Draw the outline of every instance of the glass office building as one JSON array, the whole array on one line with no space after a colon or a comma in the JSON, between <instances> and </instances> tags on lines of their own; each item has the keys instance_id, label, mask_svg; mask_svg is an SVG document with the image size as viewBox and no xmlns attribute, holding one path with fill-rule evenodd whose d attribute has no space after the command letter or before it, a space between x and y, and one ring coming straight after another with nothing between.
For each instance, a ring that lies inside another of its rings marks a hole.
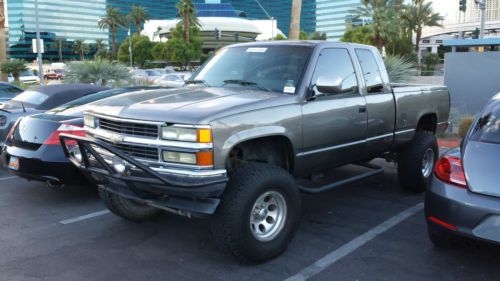
<instances>
[{"instance_id":1,"label":"glass office building","mask_svg":"<svg viewBox=\"0 0 500 281\"><path fill-rule=\"evenodd\" d=\"M87 44L84 52L85 56L90 57L95 53L95 44L96 40L104 40L106 43L108 39L108 30L101 30L98 26L98 20L105 14L106 4L106 0L38 0L39 16L39 22L41 37L44 41L44 60L54 61L75 59L80 57L79 53L75 48L75 41L82 40ZM36 56L33 52L32 40L36 38L35 19L35 7L34 0L8 0L7 4L8 26L8 54L10 58L22 59L30 61L36 60Z\"/></svg>"},{"instance_id":2,"label":"glass office building","mask_svg":"<svg viewBox=\"0 0 500 281\"><path fill-rule=\"evenodd\" d=\"M361 5L359 0L316 0L316 30L327 34L327 39L336 41L339 40L347 29L362 24L361 20L354 20L352 14L352 10Z\"/></svg>"}]
</instances>

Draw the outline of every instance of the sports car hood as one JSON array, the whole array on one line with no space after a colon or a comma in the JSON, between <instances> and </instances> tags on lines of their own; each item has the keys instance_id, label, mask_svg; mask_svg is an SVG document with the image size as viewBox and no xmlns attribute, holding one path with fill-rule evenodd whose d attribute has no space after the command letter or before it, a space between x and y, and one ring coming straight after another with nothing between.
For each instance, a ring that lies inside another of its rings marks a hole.
<instances>
[{"instance_id":1,"label":"sports car hood","mask_svg":"<svg viewBox=\"0 0 500 281\"><path fill-rule=\"evenodd\" d=\"M500 175L498 172L498 167L500 167L500 144L473 141L469 141L467 144L463 153L463 162L464 168L467 178L469 189L474 192L500 197Z\"/></svg>"},{"instance_id":2,"label":"sports car hood","mask_svg":"<svg viewBox=\"0 0 500 281\"><path fill-rule=\"evenodd\" d=\"M136 92L119 96L96 102L89 108L88 112L123 118L186 124L205 124L214 119L224 116L246 111L292 103L296 97L281 93L256 90L246 87L229 87L225 88L205 87L185 87L177 89L165 89L142 92Z\"/></svg>"}]
</instances>

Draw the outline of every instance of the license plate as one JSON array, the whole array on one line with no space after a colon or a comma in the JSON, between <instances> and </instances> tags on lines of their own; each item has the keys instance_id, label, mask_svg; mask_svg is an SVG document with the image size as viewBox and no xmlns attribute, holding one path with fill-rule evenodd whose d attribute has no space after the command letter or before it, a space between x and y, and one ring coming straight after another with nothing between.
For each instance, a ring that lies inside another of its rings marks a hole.
<instances>
[{"instance_id":1,"label":"license plate","mask_svg":"<svg viewBox=\"0 0 500 281\"><path fill-rule=\"evenodd\" d=\"M8 169L15 170L19 170L19 158L15 156L11 156L9 162L8 167L10 168Z\"/></svg>"}]
</instances>

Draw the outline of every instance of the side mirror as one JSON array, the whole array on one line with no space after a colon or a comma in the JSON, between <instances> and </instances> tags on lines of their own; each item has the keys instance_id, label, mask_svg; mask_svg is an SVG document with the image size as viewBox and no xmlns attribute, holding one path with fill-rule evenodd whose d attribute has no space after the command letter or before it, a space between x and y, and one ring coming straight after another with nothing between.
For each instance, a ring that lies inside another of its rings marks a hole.
<instances>
[{"instance_id":1,"label":"side mirror","mask_svg":"<svg viewBox=\"0 0 500 281\"><path fill-rule=\"evenodd\" d=\"M316 85L315 85L318 91L324 94L338 94L342 93L342 86L343 80L341 77L337 76L330 77L324 76L320 76L317 80Z\"/></svg>"}]
</instances>

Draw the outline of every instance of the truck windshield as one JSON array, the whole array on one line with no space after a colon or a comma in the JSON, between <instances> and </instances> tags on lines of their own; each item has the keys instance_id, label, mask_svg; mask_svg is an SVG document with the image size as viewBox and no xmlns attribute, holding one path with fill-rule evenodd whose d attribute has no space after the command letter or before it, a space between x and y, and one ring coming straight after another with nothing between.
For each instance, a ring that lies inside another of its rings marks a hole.
<instances>
[{"instance_id":1,"label":"truck windshield","mask_svg":"<svg viewBox=\"0 0 500 281\"><path fill-rule=\"evenodd\" d=\"M208 86L217 87L254 87L271 91L291 94L295 94L295 89L299 83L308 59L313 48L305 46L275 46L255 47L241 46L222 49L207 63L191 77L191 82L201 81Z\"/></svg>"}]
</instances>

